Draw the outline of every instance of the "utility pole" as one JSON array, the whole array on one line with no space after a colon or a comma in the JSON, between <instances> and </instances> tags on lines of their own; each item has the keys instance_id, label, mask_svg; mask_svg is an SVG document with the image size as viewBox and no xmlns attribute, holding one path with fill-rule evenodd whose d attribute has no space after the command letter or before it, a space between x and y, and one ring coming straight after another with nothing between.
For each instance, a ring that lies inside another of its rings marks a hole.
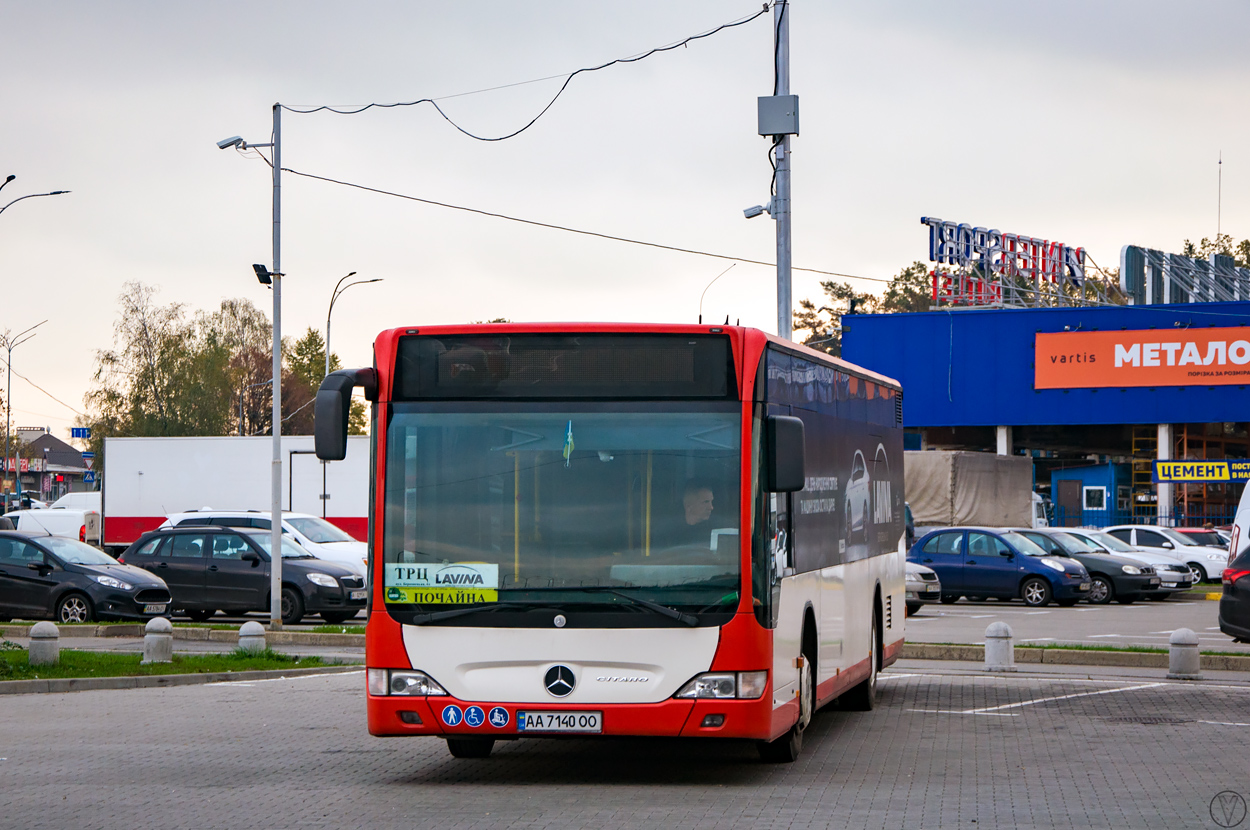
<instances>
[{"instance_id":1,"label":"utility pole","mask_svg":"<svg viewBox=\"0 0 1250 830\"><path fill-rule=\"evenodd\" d=\"M776 244L778 316L778 336L787 339L792 338L793 307L791 281L791 214L790 205L791 183L790 158L790 132L777 136L773 152L776 169L776 191L773 198L771 215L776 222ZM775 97L790 96L788 0L774 0ZM795 127L794 131L797 135L797 100L794 107Z\"/></svg>"},{"instance_id":2,"label":"utility pole","mask_svg":"<svg viewBox=\"0 0 1250 830\"><path fill-rule=\"evenodd\" d=\"M273 106L273 189L272 258L273 324L272 365L272 438L271 485L271 630L280 630L282 626L281 612L282 596L282 518L281 495L282 471L281 438L282 425L281 410L281 376L282 362L281 339L281 283L282 277L280 256L281 190L281 144L280 121L281 105L277 102Z\"/></svg>"}]
</instances>

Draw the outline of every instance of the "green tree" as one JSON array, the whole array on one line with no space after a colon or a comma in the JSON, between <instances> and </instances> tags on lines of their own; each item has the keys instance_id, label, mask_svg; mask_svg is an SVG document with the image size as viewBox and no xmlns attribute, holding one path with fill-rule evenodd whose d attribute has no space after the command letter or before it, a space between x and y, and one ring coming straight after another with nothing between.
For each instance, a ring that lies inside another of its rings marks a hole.
<instances>
[{"instance_id":1,"label":"green tree","mask_svg":"<svg viewBox=\"0 0 1250 830\"><path fill-rule=\"evenodd\" d=\"M293 384L306 391L310 399L314 397L325 375L325 343L318 330L309 327L303 336L289 348L289 366ZM362 400L354 399L349 410L349 434L359 435L367 433L367 418L366 405ZM335 353L331 353L329 364L332 372L342 368L341 361ZM307 424L310 434L313 426L310 408ZM284 378L284 386L289 382ZM284 408L286 403L284 391Z\"/></svg>"},{"instance_id":2,"label":"green tree","mask_svg":"<svg viewBox=\"0 0 1250 830\"><path fill-rule=\"evenodd\" d=\"M881 300L880 310L887 313L898 313L928 311L932 304L932 281L927 264L921 261L916 261L905 268L892 278Z\"/></svg>"},{"instance_id":3,"label":"green tree","mask_svg":"<svg viewBox=\"0 0 1250 830\"><path fill-rule=\"evenodd\" d=\"M1235 243L1232 237L1227 234L1219 233L1214 240L1204 237L1196 244L1187 239L1183 243L1182 254L1191 258L1207 260L1213 254L1219 254L1233 258L1237 267L1250 268L1250 239Z\"/></svg>"}]
</instances>

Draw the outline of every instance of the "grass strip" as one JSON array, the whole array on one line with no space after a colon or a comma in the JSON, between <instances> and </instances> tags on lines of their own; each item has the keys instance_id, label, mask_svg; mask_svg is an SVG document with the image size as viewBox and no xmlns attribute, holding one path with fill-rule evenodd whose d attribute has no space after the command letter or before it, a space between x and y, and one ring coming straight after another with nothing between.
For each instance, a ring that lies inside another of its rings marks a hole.
<instances>
[{"instance_id":1,"label":"grass strip","mask_svg":"<svg viewBox=\"0 0 1250 830\"><path fill-rule=\"evenodd\" d=\"M312 628L310 632L325 634L366 634L366 626L319 625Z\"/></svg>"},{"instance_id":2,"label":"grass strip","mask_svg":"<svg viewBox=\"0 0 1250 830\"><path fill-rule=\"evenodd\" d=\"M118 677L312 668L328 665L319 657L299 657L268 650L260 652L243 652L239 650L224 654L174 655L171 663L140 664L142 656L138 654L61 650L57 665L30 666L26 649L3 647L0 651L0 680Z\"/></svg>"}]
</instances>

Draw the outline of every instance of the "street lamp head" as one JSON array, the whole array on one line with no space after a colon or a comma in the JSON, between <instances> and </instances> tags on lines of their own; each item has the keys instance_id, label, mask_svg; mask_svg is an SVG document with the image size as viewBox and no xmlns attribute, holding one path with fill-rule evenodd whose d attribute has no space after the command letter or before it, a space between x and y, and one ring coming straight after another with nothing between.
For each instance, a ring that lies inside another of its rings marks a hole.
<instances>
[{"instance_id":1,"label":"street lamp head","mask_svg":"<svg viewBox=\"0 0 1250 830\"><path fill-rule=\"evenodd\" d=\"M58 190L56 191L52 191L48 194L53 196L58 195L62 195L70 193L72 191L64 190Z\"/></svg>"},{"instance_id":2,"label":"street lamp head","mask_svg":"<svg viewBox=\"0 0 1250 830\"><path fill-rule=\"evenodd\" d=\"M264 265L257 263L252 266L260 283L266 285L272 285L272 275Z\"/></svg>"},{"instance_id":3,"label":"street lamp head","mask_svg":"<svg viewBox=\"0 0 1250 830\"><path fill-rule=\"evenodd\" d=\"M228 137L217 142L218 148L223 150L228 148L242 145L245 146L245 141L239 136Z\"/></svg>"},{"instance_id":4,"label":"street lamp head","mask_svg":"<svg viewBox=\"0 0 1250 830\"><path fill-rule=\"evenodd\" d=\"M6 177L4 184L6 184L14 180L17 177L13 174L11 174Z\"/></svg>"}]
</instances>

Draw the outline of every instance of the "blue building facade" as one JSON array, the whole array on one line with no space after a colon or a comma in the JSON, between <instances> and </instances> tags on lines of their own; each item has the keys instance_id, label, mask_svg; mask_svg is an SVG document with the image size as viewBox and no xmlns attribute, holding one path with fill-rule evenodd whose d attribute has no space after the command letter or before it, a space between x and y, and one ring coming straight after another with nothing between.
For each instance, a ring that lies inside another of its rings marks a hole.
<instances>
[{"instance_id":1,"label":"blue building facade","mask_svg":"<svg viewBox=\"0 0 1250 830\"><path fill-rule=\"evenodd\" d=\"M975 308L886 315L856 315L843 317L842 354L845 359L902 382L902 412L908 448L975 450L1034 456L1036 488L1068 516L1081 513L1083 524L1174 519L1184 523L1227 522L1244 484L1154 484L1150 478L1151 459L1247 458L1250 446L1250 301L1161 305L1037 308ZM1132 354L1159 377L1186 385L1132 385L1119 367L1130 351L1102 352L1097 362L1079 349L1058 359L1074 362L1059 384L1037 372L1036 362L1055 353L1048 344L1135 339L1148 343ZM1098 516L1085 502L1085 487L1106 487L1106 517ZM1060 504L1058 481L1097 476L1099 483L1081 483L1080 502L1073 502L1074 485L1064 485L1065 503ZM1199 342L1200 359L1181 351L1178 343ZM1105 333L1089 337L1054 337L1060 333ZM1129 489L1128 511L1122 511L1124 487ZM1205 340L1220 339L1215 352ZM1217 368L1220 380L1204 378Z\"/></svg>"},{"instance_id":2,"label":"blue building facade","mask_svg":"<svg viewBox=\"0 0 1250 830\"><path fill-rule=\"evenodd\" d=\"M1250 326L1250 302L1169 305L1024 309L975 309L882 315L856 315L843 318L842 354L847 360L901 381L904 391L903 411L904 427L1028 425L1064 425L1244 422L1250 419L1250 390L1244 385L1075 389L1034 389L1035 335L1044 332L1169 329Z\"/></svg>"}]
</instances>

